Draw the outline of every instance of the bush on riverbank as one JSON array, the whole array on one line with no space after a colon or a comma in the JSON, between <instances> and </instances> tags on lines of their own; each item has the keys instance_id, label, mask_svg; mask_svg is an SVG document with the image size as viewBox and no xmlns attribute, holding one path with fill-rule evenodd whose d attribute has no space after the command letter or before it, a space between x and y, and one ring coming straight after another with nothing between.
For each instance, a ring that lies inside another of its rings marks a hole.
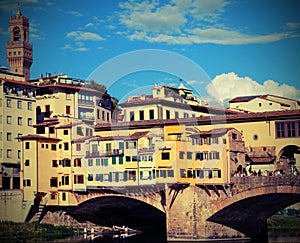
<instances>
[{"instance_id":1,"label":"bush on riverbank","mask_svg":"<svg viewBox=\"0 0 300 243\"><path fill-rule=\"evenodd\" d=\"M61 226L54 226L49 224L29 223L24 223L4 222L0 222L0 238L21 239L30 239L45 240L54 239L71 236L79 232L79 229L71 227Z\"/></svg>"}]
</instances>

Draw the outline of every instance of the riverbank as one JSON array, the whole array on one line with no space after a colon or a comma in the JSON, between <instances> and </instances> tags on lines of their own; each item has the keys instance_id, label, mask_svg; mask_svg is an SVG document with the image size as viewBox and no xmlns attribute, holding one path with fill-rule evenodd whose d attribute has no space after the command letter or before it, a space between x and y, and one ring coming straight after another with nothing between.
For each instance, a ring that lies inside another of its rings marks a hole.
<instances>
[{"instance_id":1,"label":"riverbank","mask_svg":"<svg viewBox=\"0 0 300 243\"><path fill-rule=\"evenodd\" d=\"M44 242L67 237L77 235L83 232L83 230L79 228L70 227L64 226L56 226L48 224L38 223L24 223L4 222L0 222L0 242Z\"/></svg>"},{"instance_id":2,"label":"riverbank","mask_svg":"<svg viewBox=\"0 0 300 243\"><path fill-rule=\"evenodd\" d=\"M281 215L277 214L275 215L274 215L268 219L268 234L274 236L272 237L281 236L299 237L300 240L300 217L291 216L285 215Z\"/></svg>"}]
</instances>

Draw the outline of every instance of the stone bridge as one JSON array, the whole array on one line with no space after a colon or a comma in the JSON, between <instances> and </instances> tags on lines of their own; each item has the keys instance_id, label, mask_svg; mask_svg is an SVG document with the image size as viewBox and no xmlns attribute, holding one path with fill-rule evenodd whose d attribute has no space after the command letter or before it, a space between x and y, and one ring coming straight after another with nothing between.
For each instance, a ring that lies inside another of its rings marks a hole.
<instances>
[{"instance_id":1,"label":"stone bridge","mask_svg":"<svg viewBox=\"0 0 300 243\"><path fill-rule=\"evenodd\" d=\"M115 223L130 223L127 218L137 219L137 225L146 221L164 227L168 240L208 239L229 238L240 238L249 237L257 241L267 242L267 219L276 212L300 201L300 177L292 176L252 176L254 177L231 178L231 183L226 185L205 184L207 185L182 183L141 186L140 187L106 188L90 190L85 193L74 193L79 206L66 209L67 214L80 221L89 221L110 226ZM97 222L99 218L106 219L106 221ZM157 218L153 222L151 217Z\"/></svg>"}]
</instances>

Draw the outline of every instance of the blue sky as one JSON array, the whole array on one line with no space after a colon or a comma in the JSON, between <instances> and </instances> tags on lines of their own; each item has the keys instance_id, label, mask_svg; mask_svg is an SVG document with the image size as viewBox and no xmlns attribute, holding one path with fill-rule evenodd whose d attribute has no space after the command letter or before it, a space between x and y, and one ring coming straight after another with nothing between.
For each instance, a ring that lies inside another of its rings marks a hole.
<instances>
[{"instance_id":1,"label":"blue sky","mask_svg":"<svg viewBox=\"0 0 300 243\"><path fill-rule=\"evenodd\" d=\"M31 69L31 79L36 78L42 73L65 73L72 77L83 79L93 79L107 85L111 94L120 99L124 99L128 95L145 92L154 84L179 86L179 79L183 79L186 86L191 88L209 104L214 99L224 102L237 96L269 93L293 98L300 99L300 0L190 0L142 1L73 0L20 0L22 13L30 19L30 41L33 45L34 62ZM0 9L0 64L6 66L5 51L5 42L9 40L8 29L10 16L15 14L17 7L17 1L1 0ZM150 60L145 57L151 52Z\"/></svg>"}]
</instances>

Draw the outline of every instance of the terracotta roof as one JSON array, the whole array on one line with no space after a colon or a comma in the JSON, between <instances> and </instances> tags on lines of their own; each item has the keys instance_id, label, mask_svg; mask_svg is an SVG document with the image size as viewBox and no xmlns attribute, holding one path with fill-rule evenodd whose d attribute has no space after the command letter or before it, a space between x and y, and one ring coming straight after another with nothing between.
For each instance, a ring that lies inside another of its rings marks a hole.
<instances>
[{"instance_id":1,"label":"terracotta roof","mask_svg":"<svg viewBox=\"0 0 300 243\"><path fill-rule=\"evenodd\" d=\"M48 137L42 136L41 135L29 134L30 135L26 135L18 137L15 139L28 140L39 140L52 141L56 142L61 141L61 139Z\"/></svg>"},{"instance_id":2,"label":"terracotta roof","mask_svg":"<svg viewBox=\"0 0 300 243\"><path fill-rule=\"evenodd\" d=\"M252 96L244 96L236 97L229 101L229 103L243 102L247 102L256 98L262 98L268 96L266 95L254 95Z\"/></svg>"},{"instance_id":3,"label":"terracotta roof","mask_svg":"<svg viewBox=\"0 0 300 243\"><path fill-rule=\"evenodd\" d=\"M178 124L196 125L224 124L229 123L255 122L285 119L300 119L300 110L287 110L285 111L278 111L255 113L241 113L222 115L211 116L207 116L192 118L171 119L159 120L150 120L140 121L124 122L104 123L95 125L95 131L105 130L104 131L115 129L123 129L126 127L127 129L142 128L150 128L154 126L174 125Z\"/></svg>"},{"instance_id":4,"label":"terracotta roof","mask_svg":"<svg viewBox=\"0 0 300 243\"><path fill-rule=\"evenodd\" d=\"M235 129L233 128L215 128L217 129L212 129L208 131L201 131L198 133L192 134L189 136L205 136L209 135L224 134L228 132L230 130Z\"/></svg>"},{"instance_id":5,"label":"terracotta roof","mask_svg":"<svg viewBox=\"0 0 300 243\"><path fill-rule=\"evenodd\" d=\"M75 139L72 140L72 143L79 143L87 141L85 140L89 140L96 137L94 136L89 136L85 137L82 137Z\"/></svg>"},{"instance_id":6,"label":"terracotta roof","mask_svg":"<svg viewBox=\"0 0 300 243\"><path fill-rule=\"evenodd\" d=\"M275 161L276 157L277 156L267 156L263 157L253 156L249 156L248 154L248 158L252 161L250 162L257 163L262 163L260 164L267 163L273 163Z\"/></svg>"},{"instance_id":7,"label":"terracotta roof","mask_svg":"<svg viewBox=\"0 0 300 243\"><path fill-rule=\"evenodd\" d=\"M103 137L99 136L96 138L92 140L102 141L106 141L119 140L130 140L130 136L109 136Z\"/></svg>"},{"instance_id":8,"label":"terracotta roof","mask_svg":"<svg viewBox=\"0 0 300 243\"><path fill-rule=\"evenodd\" d=\"M132 140L136 140L141 138L145 136L148 132L147 131L145 132L136 132L130 135L130 139Z\"/></svg>"},{"instance_id":9,"label":"terracotta roof","mask_svg":"<svg viewBox=\"0 0 300 243\"><path fill-rule=\"evenodd\" d=\"M12 83L26 86L37 87L35 84L32 84L26 81L20 81L9 79L4 78L0 78L0 80L2 80L8 83Z\"/></svg>"},{"instance_id":10,"label":"terracotta roof","mask_svg":"<svg viewBox=\"0 0 300 243\"><path fill-rule=\"evenodd\" d=\"M39 88L57 87L59 87L63 88L79 90L91 92L96 93L103 94L105 94L97 90L89 88L83 86L79 86L68 84L59 83L56 83L52 84L48 84L36 86Z\"/></svg>"},{"instance_id":11,"label":"terracotta roof","mask_svg":"<svg viewBox=\"0 0 300 243\"><path fill-rule=\"evenodd\" d=\"M53 125L55 125L59 123L58 121L44 121L44 122L32 125L34 126L32 127L47 127Z\"/></svg>"}]
</instances>

